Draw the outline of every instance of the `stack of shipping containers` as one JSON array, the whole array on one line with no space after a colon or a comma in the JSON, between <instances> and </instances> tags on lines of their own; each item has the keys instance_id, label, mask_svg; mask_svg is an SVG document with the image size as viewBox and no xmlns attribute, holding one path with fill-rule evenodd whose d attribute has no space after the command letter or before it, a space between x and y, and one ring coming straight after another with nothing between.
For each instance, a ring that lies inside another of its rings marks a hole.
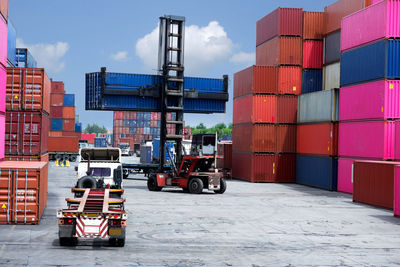
<instances>
[{"instance_id":1,"label":"stack of shipping containers","mask_svg":"<svg viewBox=\"0 0 400 267\"><path fill-rule=\"evenodd\" d=\"M304 12L304 23L303 64L303 78L302 95L299 96L298 107L297 149L296 174L296 181L297 183L329 190L337 190L337 130L338 90L332 89L333 90L322 91L323 42L324 28L324 13L320 12Z\"/></svg>"},{"instance_id":2,"label":"stack of shipping containers","mask_svg":"<svg viewBox=\"0 0 400 267\"><path fill-rule=\"evenodd\" d=\"M288 8L279 8L257 22L256 65L236 73L234 79L234 94L232 176L244 180L252 182L294 182L295 178L296 123L297 115L297 95L301 93L303 15L302 9Z\"/></svg>"},{"instance_id":3,"label":"stack of shipping containers","mask_svg":"<svg viewBox=\"0 0 400 267\"><path fill-rule=\"evenodd\" d=\"M49 134L49 152L66 152L71 153L78 152L79 146L78 144L81 137L82 128L80 123L75 122L76 113L75 104L75 94L65 94L64 83L61 81L51 81L51 106L50 110L51 124L51 130ZM61 149L59 144L63 144L63 148Z\"/></svg>"},{"instance_id":4,"label":"stack of shipping containers","mask_svg":"<svg viewBox=\"0 0 400 267\"><path fill-rule=\"evenodd\" d=\"M400 47L400 29L400 1L382 1L349 16L343 19L342 26L341 48L342 52L341 63L341 79L339 123L339 191L343 192L352 193L354 187L354 200L368 203L373 197L363 191L365 187L357 191L356 183L353 183L354 160L360 159L383 160L400 160L395 144L400 132L400 104ZM390 189L383 192L391 194ZM386 208L393 208L393 200L391 206Z\"/></svg>"}]
</instances>

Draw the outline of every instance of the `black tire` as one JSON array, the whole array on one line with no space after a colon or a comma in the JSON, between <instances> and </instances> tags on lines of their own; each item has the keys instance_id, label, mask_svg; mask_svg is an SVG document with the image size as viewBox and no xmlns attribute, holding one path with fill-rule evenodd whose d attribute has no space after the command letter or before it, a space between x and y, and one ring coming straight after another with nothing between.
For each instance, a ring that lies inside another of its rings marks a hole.
<instances>
[{"instance_id":1,"label":"black tire","mask_svg":"<svg viewBox=\"0 0 400 267\"><path fill-rule=\"evenodd\" d=\"M54 159L57 160L61 160L62 159L62 155L60 154L55 154Z\"/></svg>"},{"instance_id":2,"label":"black tire","mask_svg":"<svg viewBox=\"0 0 400 267\"><path fill-rule=\"evenodd\" d=\"M76 155L72 155L68 158L70 158L70 162L76 162L77 158L77 156Z\"/></svg>"},{"instance_id":3,"label":"black tire","mask_svg":"<svg viewBox=\"0 0 400 267\"><path fill-rule=\"evenodd\" d=\"M188 189L191 194L201 194L203 190L204 186L202 180L198 178L193 178L189 181L188 188Z\"/></svg>"},{"instance_id":4,"label":"black tire","mask_svg":"<svg viewBox=\"0 0 400 267\"><path fill-rule=\"evenodd\" d=\"M147 181L147 186L149 191L161 191L162 189L162 187L159 187L157 184L157 180L155 175L151 175L151 177L150 175Z\"/></svg>"},{"instance_id":5,"label":"black tire","mask_svg":"<svg viewBox=\"0 0 400 267\"><path fill-rule=\"evenodd\" d=\"M189 193L189 192L188 188L182 188L183 192L185 193Z\"/></svg>"},{"instance_id":6,"label":"black tire","mask_svg":"<svg viewBox=\"0 0 400 267\"><path fill-rule=\"evenodd\" d=\"M59 241L60 246L76 246L77 244L77 238L71 237L72 238L65 237L61 237L60 236Z\"/></svg>"},{"instance_id":7,"label":"black tire","mask_svg":"<svg viewBox=\"0 0 400 267\"><path fill-rule=\"evenodd\" d=\"M221 178L220 181L220 190L216 190L215 193L219 194L223 194L226 190L227 186L225 178Z\"/></svg>"},{"instance_id":8,"label":"black tire","mask_svg":"<svg viewBox=\"0 0 400 267\"><path fill-rule=\"evenodd\" d=\"M77 183L77 188L89 188L93 189L97 187L96 185L97 183L96 179L90 176L84 176L79 179Z\"/></svg>"},{"instance_id":9,"label":"black tire","mask_svg":"<svg viewBox=\"0 0 400 267\"><path fill-rule=\"evenodd\" d=\"M71 161L70 158L70 156L68 155L63 155L62 159L63 157L63 161Z\"/></svg>"},{"instance_id":10,"label":"black tire","mask_svg":"<svg viewBox=\"0 0 400 267\"><path fill-rule=\"evenodd\" d=\"M123 179L127 179L129 176L129 170L125 169L123 172Z\"/></svg>"}]
</instances>

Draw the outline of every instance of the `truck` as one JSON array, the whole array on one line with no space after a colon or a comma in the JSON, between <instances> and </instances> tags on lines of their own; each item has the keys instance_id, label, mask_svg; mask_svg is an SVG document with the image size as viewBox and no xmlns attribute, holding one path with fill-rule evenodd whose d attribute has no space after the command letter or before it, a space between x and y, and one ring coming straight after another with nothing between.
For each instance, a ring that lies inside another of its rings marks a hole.
<instances>
[{"instance_id":1,"label":"truck","mask_svg":"<svg viewBox=\"0 0 400 267\"><path fill-rule=\"evenodd\" d=\"M122 156L131 156L133 155L133 151L132 151L129 143L119 143L117 147L121 149Z\"/></svg>"}]
</instances>

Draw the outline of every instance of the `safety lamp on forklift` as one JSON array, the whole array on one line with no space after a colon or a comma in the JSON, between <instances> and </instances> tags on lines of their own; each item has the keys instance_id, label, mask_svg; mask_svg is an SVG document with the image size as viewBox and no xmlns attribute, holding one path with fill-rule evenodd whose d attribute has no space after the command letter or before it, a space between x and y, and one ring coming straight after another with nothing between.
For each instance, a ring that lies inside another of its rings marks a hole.
<instances>
[{"instance_id":1,"label":"safety lamp on forklift","mask_svg":"<svg viewBox=\"0 0 400 267\"><path fill-rule=\"evenodd\" d=\"M109 220L109 226L119 226L120 228L121 224L121 220Z\"/></svg>"},{"instance_id":2,"label":"safety lamp on forklift","mask_svg":"<svg viewBox=\"0 0 400 267\"><path fill-rule=\"evenodd\" d=\"M75 223L75 219L73 218L66 218L62 219L63 221L63 223L61 224L68 225L74 225Z\"/></svg>"}]
</instances>

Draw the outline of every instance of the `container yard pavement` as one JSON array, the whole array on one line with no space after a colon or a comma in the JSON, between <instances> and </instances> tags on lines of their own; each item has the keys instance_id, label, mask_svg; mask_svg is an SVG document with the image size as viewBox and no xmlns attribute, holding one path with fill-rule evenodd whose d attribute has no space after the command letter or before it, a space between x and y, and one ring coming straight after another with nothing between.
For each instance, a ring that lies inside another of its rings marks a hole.
<instances>
[{"instance_id":1,"label":"container yard pavement","mask_svg":"<svg viewBox=\"0 0 400 267\"><path fill-rule=\"evenodd\" d=\"M77 247L60 247L58 243L56 210L65 207L65 197L71 196L70 188L75 182L73 166L69 168L56 167L52 161L49 174L48 204L41 222L38 226L26 226L0 225L0 265L15 266L73 265L160 266L279 266L292 264L296 266L313 265L323 266L346 265L354 266L373 265L395 265L400 263L400 220L391 216L393 212L353 203L350 195L324 191L292 184L254 184L238 181L228 181L228 191L222 195L207 193L200 195L183 194L180 190L171 190L167 192L148 192L144 178L135 179L131 176L128 180L124 180L127 200L126 207L129 214L126 245L122 248L109 247L107 241L80 241Z\"/></svg>"}]
</instances>

